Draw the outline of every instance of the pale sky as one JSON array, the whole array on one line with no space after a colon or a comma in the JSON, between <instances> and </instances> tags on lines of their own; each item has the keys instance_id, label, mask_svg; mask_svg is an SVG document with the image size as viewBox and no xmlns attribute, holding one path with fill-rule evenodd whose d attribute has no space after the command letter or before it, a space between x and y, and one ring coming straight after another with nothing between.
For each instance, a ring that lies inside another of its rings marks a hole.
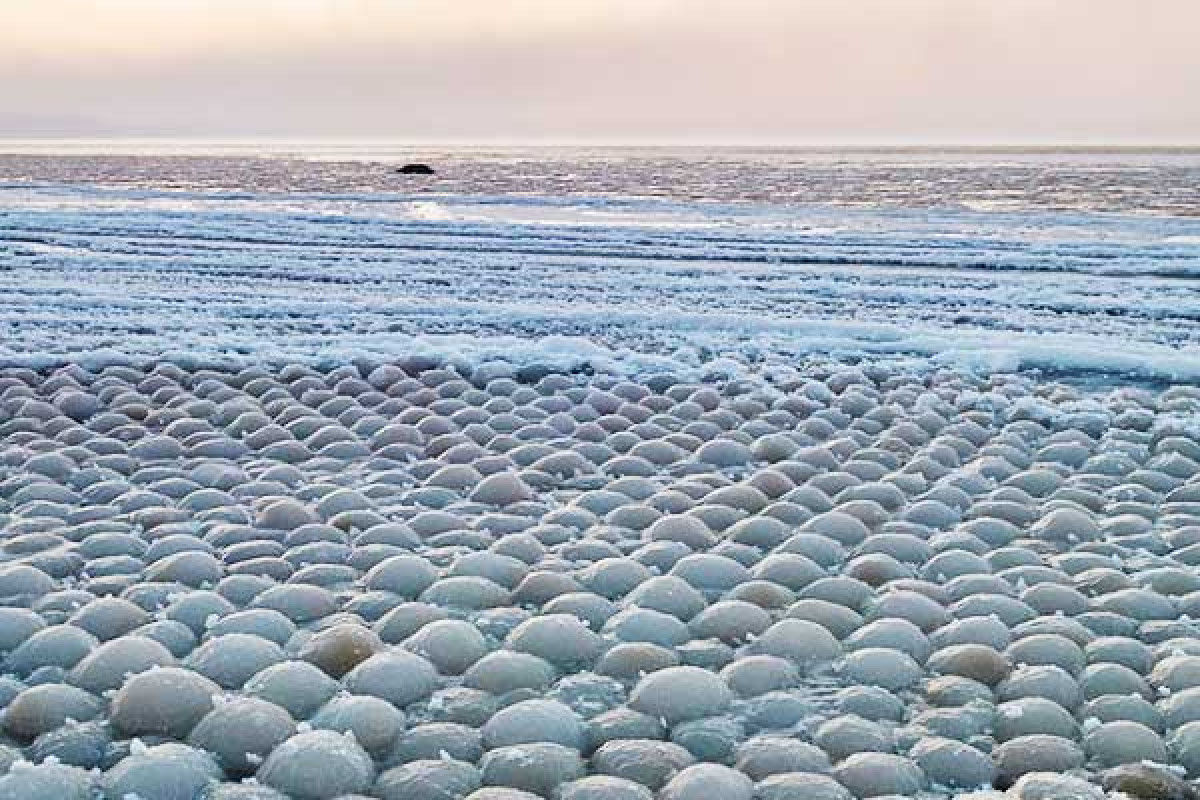
<instances>
[{"instance_id":1,"label":"pale sky","mask_svg":"<svg viewBox=\"0 0 1200 800\"><path fill-rule=\"evenodd\" d=\"M170 134L191 137L362 137L420 141L590 141L792 143L1200 143L1200 0L0 0L0 135Z\"/></svg>"}]
</instances>

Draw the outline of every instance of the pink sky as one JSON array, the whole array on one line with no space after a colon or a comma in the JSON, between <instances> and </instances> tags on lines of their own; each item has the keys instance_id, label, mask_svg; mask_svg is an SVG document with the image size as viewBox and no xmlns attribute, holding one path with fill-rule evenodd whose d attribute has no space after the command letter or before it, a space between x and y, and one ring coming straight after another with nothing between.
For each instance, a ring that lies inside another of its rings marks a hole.
<instances>
[{"instance_id":1,"label":"pink sky","mask_svg":"<svg viewBox=\"0 0 1200 800\"><path fill-rule=\"evenodd\" d=\"M1200 0L4 0L0 23L0 134L166 133L187 136L389 137L403 140L744 142L749 143L1200 143Z\"/></svg>"}]
</instances>

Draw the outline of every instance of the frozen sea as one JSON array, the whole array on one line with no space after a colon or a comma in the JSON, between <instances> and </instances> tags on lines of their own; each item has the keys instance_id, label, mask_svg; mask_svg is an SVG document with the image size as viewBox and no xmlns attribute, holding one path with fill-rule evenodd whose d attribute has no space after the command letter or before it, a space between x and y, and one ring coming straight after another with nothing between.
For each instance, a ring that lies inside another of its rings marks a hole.
<instances>
[{"instance_id":1,"label":"frozen sea","mask_svg":"<svg viewBox=\"0 0 1200 800\"><path fill-rule=\"evenodd\" d=\"M871 150L658 148L406 148L375 144L109 142L0 143L0 360L26 364L89 353L161 354L206 363L377 355L417 349L469 358L498 353L515 360L587 363L602 369L751 369L808 354L844 359L909 357L988 370L1030 368L1070 373L1123 374L1154 382L1200 378L1197 276L1200 272L1200 152L1185 150ZM397 175L396 164L426 160L439 170L434 178Z\"/></svg>"},{"instance_id":2,"label":"frozen sea","mask_svg":"<svg viewBox=\"0 0 1200 800\"><path fill-rule=\"evenodd\" d=\"M855 800L903 796L927 800L1188 800L1200 788L1200 151L401 148L378 143L36 142L0 143L0 800ZM432 178L397 174L409 160L433 164Z\"/></svg>"}]
</instances>

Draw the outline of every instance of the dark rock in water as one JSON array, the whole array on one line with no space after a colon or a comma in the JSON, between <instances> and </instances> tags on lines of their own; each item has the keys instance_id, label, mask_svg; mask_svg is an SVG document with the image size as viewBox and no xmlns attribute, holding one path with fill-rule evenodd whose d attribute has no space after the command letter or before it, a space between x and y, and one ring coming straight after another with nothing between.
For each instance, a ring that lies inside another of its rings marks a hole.
<instances>
[{"instance_id":1,"label":"dark rock in water","mask_svg":"<svg viewBox=\"0 0 1200 800\"><path fill-rule=\"evenodd\" d=\"M1198 800L1200 793L1172 771L1162 767L1145 764L1125 764L1109 770L1103 775L1103 787L1109 791L1120 792L1140 800Z\"/></svg>"},{"instance_id":2,"label":"dark rock in water","mask_svg":"<svg viewBox=\"0 0 1200 800\"><path fill-rule=\"evenodd\" d=\"M396 170L399 174L422 175L431 175L435 174L435 170L427 164L421 163L409 163L402 166Z\"/></svg>"}]
</instances>

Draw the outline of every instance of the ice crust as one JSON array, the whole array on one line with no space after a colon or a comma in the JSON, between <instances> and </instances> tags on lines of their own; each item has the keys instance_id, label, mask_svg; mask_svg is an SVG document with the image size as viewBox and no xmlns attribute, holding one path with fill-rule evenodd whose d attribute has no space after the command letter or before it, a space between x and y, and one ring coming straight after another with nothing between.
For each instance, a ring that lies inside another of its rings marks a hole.
<instances>
[{"instance_id":1,"label":"ice crust","mask_svg":"<svg viewBox=\"0 0 1200 800\"><path fill-rule=\"evenodd\" d=\"M94 366L165 359L189 368L301 362L327 365L419 355L472 364L500 357L517 365L591 369L618 374L756 372L803 355L926 359L989 373L1029 367L1058 372L1099 372L1161 380L1200 379L1196 321L1200 308L1188 281L1200 272L1200 223L1186 218L1066 211L1010 212L765 206L596 198L230 193L50 185L0 189L0 323L9 327L0 349L0 365L43 367L73 362Z\"/></svg>"}]
</instances>

